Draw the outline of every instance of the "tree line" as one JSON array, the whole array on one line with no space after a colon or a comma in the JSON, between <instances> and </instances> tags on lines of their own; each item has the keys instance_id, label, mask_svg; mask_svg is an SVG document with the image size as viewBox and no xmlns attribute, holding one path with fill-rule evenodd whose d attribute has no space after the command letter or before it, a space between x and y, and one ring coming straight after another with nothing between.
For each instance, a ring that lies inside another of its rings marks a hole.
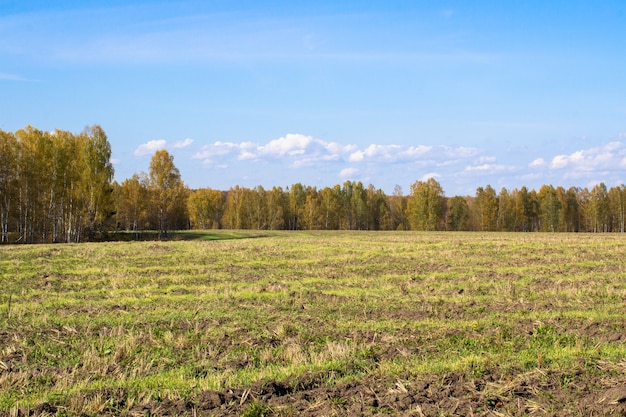
<instances>
[{"instance_id":1,"label":"tree line","mask_svg":"<svg viewBox=\"0 0 626 417\"><path fill-rule=\"evenodd\" d=\"M251 189L236 186L227 191L222 191L205 188L189 191L187 204L189 227L199 229L222 228L231 229L318 230L405 230L428 231L496 231L519 232L624 232L626 216L626 186L607 188L602 182L591 189L572 187L568 189L544 185L537 191L523 188L510 190L504 188L498 193L489 185L478 188L474 196L445 197L442 187L434 178L423 181L417 181L412 184L408 195L404 195L398 185L390 196L371 185L365 187L361 182L347 181L342 184L319 189L297 183L285 189L275 187L267 190L260 186Z\"/></svg>"},{"instance_id":2,"label":"tree line","mask_svg":"<svg viewBox=\"0 0 626 417\"><path fill-rule=\"evenodd\" d=\"M0 239L1 243L14 242L32 243L37 242L76 242L93 238L94 233L112 216L111 184L114 170L110 160L111 148L104 130L97 124L78 134L60 130L45 132L28 126L13 133L0 131Z\"/></svg>"},{"instance_id":3,"label":"tree line","mask_svg":"<svg viewBox=\"0 0 626 417\"><path fill-rule=\"evenodd\" d=\"M110 144L103 129L96 124L77 134L59 130L44 132L28 126L13 133L0 131L0 238L2 243L75 242L94 239L95 235L113 231L131 231L156 230L161 236L169 230L194 229L323 230L511 231L534 232L624 232L626 216L626 185L608 188L602 183L590 188L543 186L537 191L523 187L510 190L503 188L498 192L489 185L477 189L475 195L446 197L440 184L434 178L413 182L406 196L398 185L390 196L373 186L354 181L346 181L331 187L318 188L297 183L285 188L275 186L269 189L259 186L252 188L234 186L225 191L208 188L190 189L185 185L171 155L165 150L156 151L151 160L148 173L138 173L120 183L113 181Z\"/></svg>"}]
</instances>

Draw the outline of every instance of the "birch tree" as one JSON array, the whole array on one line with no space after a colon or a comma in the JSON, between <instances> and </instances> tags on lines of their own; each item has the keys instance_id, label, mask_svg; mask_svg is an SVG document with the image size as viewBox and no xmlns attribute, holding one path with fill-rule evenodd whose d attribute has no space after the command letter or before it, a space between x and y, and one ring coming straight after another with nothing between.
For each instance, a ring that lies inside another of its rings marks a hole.
<instances>
[{"instance_id":1,"label":"birch tree","mask_svg":"<svg viewBox=\"0 0 626 417\"><path fill-rule=\"evenodd\" d=\"M181 224L181 217L186 217L186 207L187 195L185 186L181 178L180 172L174 163L174 158L165 150L157 150L151 160L149 170L149 188L157 221L157 226L160 238L167 234L167 230L171 228L180 228Z\"/></svg>"}]
</instances>

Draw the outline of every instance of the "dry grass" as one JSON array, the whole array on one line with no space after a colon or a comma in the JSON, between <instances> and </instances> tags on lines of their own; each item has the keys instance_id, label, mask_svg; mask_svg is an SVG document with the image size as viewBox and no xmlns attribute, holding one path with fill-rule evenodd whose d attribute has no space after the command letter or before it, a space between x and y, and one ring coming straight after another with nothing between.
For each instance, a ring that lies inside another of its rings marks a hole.
<instances>
[{"instance_id":1,"label":"dry grass","mask_svg":"<svg viewBox=\"0 0 626 417\"><path fill-rule=\"evenodd\" d=\"M371 377L390 385L375 395L413 396L413 381L434 375L444 377L459 373L478 380L497 371L497 376L479 389L466 386L465 391L490 404L498 400L531 414L549 412L552 404L541 395L552 388L554 373L567 374L562 385L572 391L583 378L592 378L600 387L610 389L625 372L624 305L626 298L626 237L619 235L586 235L322 232L275 235L247 240L116 243L52 246L0 246L0 283L9 295L0 297L0 411L11 413L48 402L68 414L141 413L142 407L190 398L205 390L245 389L264 380L285 381L307 373L326 372L329 385ZM417 415L432 415L424 403L414 403L404 411Z\"/></svg>"}]
</instances>

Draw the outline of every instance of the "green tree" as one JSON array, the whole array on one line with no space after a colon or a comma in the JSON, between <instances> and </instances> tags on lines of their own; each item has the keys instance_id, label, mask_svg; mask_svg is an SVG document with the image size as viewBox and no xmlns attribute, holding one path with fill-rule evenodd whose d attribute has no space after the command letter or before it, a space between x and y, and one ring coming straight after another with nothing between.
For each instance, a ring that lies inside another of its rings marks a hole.
<instances>
[{"instance_id":1,"label":"green tree","mask_svg":"<svg viewBox=\"0 0 626 417\"><path fill-rule=\"evenodd\" d=\"M575 204L576 200L570 201L568 193L561 185L555 188L556 195L560 205L558 216L558 227L555 231L562 232L575 231L572 226L574 223L569 221L570 214L575 208ZM574 206L569 206L574 203Z\"/></svg>"},{"instance_id":2,"label":"green tree","mask_svg":"<svg viewBox=\"0 0 626 417\"><path fill-rule=\"evenodd\" d=\"M609 206L609 210L611 214L611 218L612 230L622 233L626 232L626 185L623 184L615 187L611 187L608 192Z\"/></svg>"},{"instance_id":3,"label":"green tree","mask_svg":"<svg viewBox=\"0 0 626 417\"><path fill-rule=\"evenodd\" d=\"M514 231L516 230L515 226L517 214L516 213L514 201L511 195L507 189L503 187L500 192L498 196L498 225L497 227L499 231Z\"/></svg>"},{"instance_id":4,"label":"green tree","mask_svg":"<svg viewBox=\"0 0 626 417\"><path fill-rule=\"evenodd\" d=\"M254 190L236 185L228 191L226 199L226 205L222 219L223 226L230 229L254 229L258 228L257 222L257 214L255 210L255 201L258 196Z\"/></svg>"},{"instance_id":5,"label":"green tree","mask_svg":"<svg viewBox=\"0 0 626 417\"><path fill-rule=\"evenodd\" d=\"M54 140L51 155L51 185L50 200L48 205L49 217L52 227L52 242L68 242L77 240L84 217L85 201L81 186L89 179L82 175L83 171L84 160L81 156L83 145L83 137L74 135L66 131L56 130L51 134Z\"/></svg>"},{"instance_id":6,"label":"green tree","mask_svg":"<svg viewBox=\"0 0 626 417\"><path fill-rule=\"evenodd\" d=\"M301 213L301 225L303 229L313 230L317 230L321 228L322 216L319 194L315 187L306 187L306 197L304 206Z\"/></svg>"},{"instance_id":7,"label":"green tree","mask_svg":"<svg viewBox=\"0 0 626 417\"><path fill-rule=\"evenodd\" d=\"M326 187L320 190L319 193L321 217L321 227L325 230L335 230L339 229L339 222L341 206L341 192L340 187L337 185L332 188Z\"/></svg>"},{"instance_id":8,"label":"green tree","mask_svg":"<svg viewBox=\"0 0 626 417\"><path fill-rule=\"evenodd\" d=\"M149 227L148 217L150 208L149 189L149 179L144 175L134 174L131 178L125 179L121 184L117 193L116 206L116 214L118 221L123 229L134 231L137 240L139 237L139 230L143 230Z\"/></svg>"},{"instance_id":9,"label":"green tree","mask_svg":"<svg viewBox=\"0 0 626 417\"><path fill-rule=\"evenodd\" d=\"M208 188L200 188L189 193L188 202L188 211L192 227L196 229L220 229L220 220L223 214L224 208L224 192Z\"/></svg>"},{"instance_id":10,"label":"green tree","mask_svg":"<svg viewBox=\"0 0 626 417\"><path fill-rule=\"evenodd\" d=\"M552 185L543 185L540 189L537 195L539 207L539 230L545 232L554 232L559 230L560 222L560 217L561 203L558 198L556 190Z\"/></svg>"},{"instance_id":11,"label":"green tree","mask_svg":"<svg viewBox=\"0 0 626 417\"><path fill-rule=\"evenodd\" d=\"M407 207L410 226L412 230L431 231L443 229L443 223L445 211L445 198L443 190L440 184L434 178L430 178L426 181L417 181L411 185L411 192Z\"/></svg>"},{"instance_id":12,"label":"green tree","mask_svg":"<svg viewBox=\"0 0 626 417\"><path fill-rule=\"evenodd\" d=\"M447 229L454 231L465 231L469 230L470 209L466 199L460 196L455 196L447 200Z\"/></svg>"},{"instance_id":13,"label":"green tree","mask_svg":"<svg viewBox=\"0 0 626 417\"><path fill-rule=\"evenodd\" d=\"M269 228L269 218L267 204L267 191L260 185L253 189L254 193L253 198L253 207L252 207L254 219L254 228L258 230L264 230Z\"/></svg>"},{"instance_id":14,"label":"green tree","mask_svg":"<svg viewBox=\"0 0 626 417\"><path fill-rule=\"evenodd\" d=\"M304 206L306 202L306 187L300 183L295 183L288 189L289 201L288 226L288 230L299 230L301 227L301 219L303 214Z\"/></svg>"},{"instance_id":15,"label":"green tree","mask_svg":"<svg viewBox=\"0 0 626 417\"><path fill-rule=\"evenodd\" d=\"M367 194L362 182L350 181L345 181L342 186L339 193L341 202L340 228L347 230L362 230L366 228L366 216Z\"/></svg>"},{"instance_id":16,"label":"green tree","mask_svg":"<svg viewBox=\"0 0 626 417\"><path fill-rule=\"evenodd\" d=\"M83 151L84 169L83 174L83 188L86 199L86 207L88 215L88 236L90 240L93 238L93 232L96 224L101 224L112 214L111 185L114 173L114 169L110 160L111 156L111 147L104 131L98 124L86 129Z\"/></svg>"},{"instance_id":17,"label":"green tree","mask_svg":"<svg viewBox=\"0 0 626 417\"><path fill-rule=\"evenodd\" d=\"M493 231L497 230L498 220L498 199L495 191L489 184L485 188L479 187L476 192L476 197L473 206L473 210L477 229L481 231Z\"/></svg>"},{"instance_id":18,"label":"green tree","mask_svg":"<svg viewBox=\"0 0 626 417\"><path fill-rule=\"evenodd\" d=\"M394 230L392 219L388 205L388 200L383 190L377 189L370 183L366 191L366 228L369 230Z\"/></svg>"},{"instance_id":19,"label":"green tree","mask_svg":"<svg viewBox=\"0 0 626 417\"><path fill-rule=\"evenodd\" d=\"M536 218L537 218L536 211L535 193L529 192L527 188L524 186L519 189L516 189L511 192L511 197L513 200L513 207L515 215L515 231L527 232L535 230Z\"/></svg>"},{"instance_id":20,"label":"green tree","mask_svg":"<svg viewBox=\"0 0 626 417\"><path fill-rule=\"evenodd\" d=\"M48 183L51 177L48 165L50 160L45 153L46 146L45 142L50 139L43 132L32 127L28 126L19 130L15 134L19 144L19 154L17 159L18 189L18 242L29 243L45 240L46 234L43 226L46 220L44 202L47 201L46 190L49 189Z\"/></svg>"},{"instance_id":21,"label":"green tree","mask_svg":"<svg viewBox=\"0 0 626 417\"><path fill-rule=\"evenodd\" d=\"M187 217L186 213L187 191L180 174L174 163L174 158L165 150L157 150L151 160L149 170L149 189L157 221L157 226L160 238L166 234L168 229L173 228L182 228Z\"/></svg>"},{"instance_id":22,"label":"green tree","mask_svg":"<svg viewBox=\"0 0 626 417\"><path fill-rule=\"evenodd\" d=\"M608 191L606 186L603 182L593 187L589 194L589 212L591 219L591 228L593 232L607 232L609 229L610 218L609 211L609 204Z\"/></svg>"},{"instance_id":23,"label":"green tree","mask_svg":"<svg viewBox=\"0 0 626 417\"><path fill-rule=\"evenodd\" d=\"M391 196L388 197L388 205L393 225L393 230L404 230L408 229L407 210L407 198L403 194L402 189L400 185L396 185L393 192Z\"/></svg>"},{"instance_id":24,"label":"green tree","mask_svg":"<svg viewBox=\"0 0 626 417\"><path fill-rule=\"evenodd\" d=\"M17 199L18 181L18 166L19 144L14 134L0 130L0 227L1 242L6 244L9 240L9 222L14 213L13 204Z\"/></svg>"},{"instance_id":25,"label":"green tree","mask_svg":"<svg viewBox=\"0 0 626 417\"><path fill-rule=\"evenodd\" d=\"M281 230L285 228L286 221L285 217L289 210L288 209L289 203L288 196L281 187L274 186L271 190L267 192L268 225L271 230Z\"/></svg>"}]
</instances>

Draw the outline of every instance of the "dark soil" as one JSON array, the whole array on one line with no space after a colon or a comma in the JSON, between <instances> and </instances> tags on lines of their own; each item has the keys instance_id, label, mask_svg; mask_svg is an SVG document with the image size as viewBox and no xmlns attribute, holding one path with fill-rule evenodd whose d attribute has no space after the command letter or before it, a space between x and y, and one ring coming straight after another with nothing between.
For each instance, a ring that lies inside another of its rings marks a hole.
<instances>
[{"instance_id":1,"label":"dark soil","mask_svg":"<svg viewBox=\"0 0 626 417\"><path fill-rule=\"evenodd\" d=\"M284 381L263 381L247 388L228 389L223 391L202 391L188 399L155 401L136 406L120 414L129 416L342 416L398 415L403 416L525 416L530 415L553 416L626 416L626 374L610 379L594 379L582 372L561 372L536 370L530 373L514 375L499 375L495 372L475 378L468 378L465 374L453 373L443 377L434 376L422 379L378 380L371 375L351 382L332 383L334 375L326 373L310 373ZM112 400L109 409L102 411L103 416L117 416L125 407L126 394L122 389L113 390L107 389L89 395L101 395ZM21 409L17 413L0 412L0 416L36 416L63 415L63 408L45 403L31 409Z\"/></svg>"}]
</instances>

